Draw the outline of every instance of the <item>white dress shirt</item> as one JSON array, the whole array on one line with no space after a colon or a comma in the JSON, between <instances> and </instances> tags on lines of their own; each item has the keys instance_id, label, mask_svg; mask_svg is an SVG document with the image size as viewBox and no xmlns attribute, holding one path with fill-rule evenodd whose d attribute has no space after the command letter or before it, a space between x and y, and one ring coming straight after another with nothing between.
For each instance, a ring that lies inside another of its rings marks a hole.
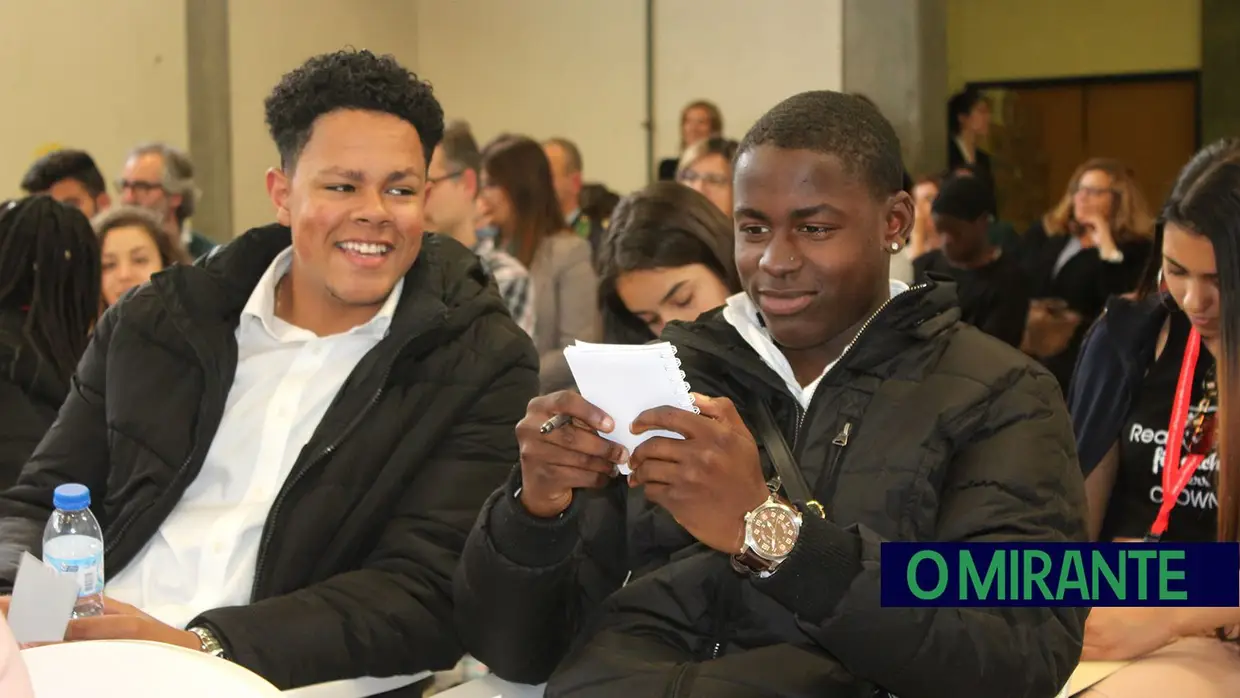
<instances>
[{"instance_id":1,"label":"white dress shirt","mask_svg":"<svg viewBox=\"0 0 1240 698\"><path fill-rule=\"evenodd\" d=\"M276 497L295 462L346 379L362 358L386 335L404 283L400 280L375 318L344 333L321 337L275 317L276 286L291 266L291 248L278 255L258 283L243 310L235 334L238 346L238 363L221 422L201 471L154 536L125 569L107 583L105 594L138 607L166 624L181 628L200 613L213 608L249 604L263 526Z\"/></svg>"},{"instance_id":2,"label":"white dress shirt","mask_svg":"<svg viewBox=\"0 0 1240 698\"><path fill-rule=\"evenodd\" d=\"M746 293L742 292L728 298L723 313L724 319L735 328L740 335L755 351L764 363L774 370L785 382L789 394L797 399L803 409L807 409L815 391L822 379L837 363L838 359L828 364L821 375L806 386L800 385L790 364L769 333L759 320L759 310ZM894 297L908 290L909 286L902 281L890 280L890 295Z\"/></svg>"}]
</instances>

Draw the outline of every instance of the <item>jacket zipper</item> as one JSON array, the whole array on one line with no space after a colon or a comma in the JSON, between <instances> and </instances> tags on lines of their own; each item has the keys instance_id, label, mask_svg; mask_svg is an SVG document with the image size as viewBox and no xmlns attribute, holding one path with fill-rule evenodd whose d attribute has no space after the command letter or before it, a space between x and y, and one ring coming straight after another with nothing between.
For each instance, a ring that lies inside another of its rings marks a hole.
<instances>
[{"instance_id":1,"label":"jacket zipper","mask_svg":"<svg viewBox=\"0 0 1240 698\"><path fill-rule=\"evenodd\" d=\"M669 687L667 698L679 698L681 686L685 677L689 670L691 665L687 663L678 667L677 671L673 680Z\"/></svg>"},{"instance_id":2,"label":"jacket zipper","mask_svg":"<svg viewBox=\"0 0 1240 698\"><path fill-rule=\"evenodd\" d=\"M409 337L399 347L386 367L379 387L365 407L359 411L333 441L313 458L307 461L286 480L271 508L264 526L257 557L251 593L251 601L257 599L268 548L275 531L275 525L282 505L289 493L312 467L329 457L380 401L397 359L407 348L415 337Z\"/></svg>"}]
</instances>

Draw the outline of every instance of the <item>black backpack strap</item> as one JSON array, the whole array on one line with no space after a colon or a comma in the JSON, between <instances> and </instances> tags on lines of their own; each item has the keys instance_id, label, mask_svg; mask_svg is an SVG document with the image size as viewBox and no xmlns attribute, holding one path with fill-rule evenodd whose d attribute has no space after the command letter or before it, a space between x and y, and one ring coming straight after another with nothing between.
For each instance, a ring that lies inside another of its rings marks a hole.
<instances>
[{"instance_id":1,"label":"black backpack strap","mask_svg":"<svg viewBox=\"0 0 1240 698\"><path fill-rule=\"evenodd\" d=\"M783 435L778 426L768 404L763 400L757 400L757 418L760 438L766 449L776 470L781 485L794 504L802 505L820 517L825 518L823 507L813 499L813 494Z\"/></svg>"}]
</instances>

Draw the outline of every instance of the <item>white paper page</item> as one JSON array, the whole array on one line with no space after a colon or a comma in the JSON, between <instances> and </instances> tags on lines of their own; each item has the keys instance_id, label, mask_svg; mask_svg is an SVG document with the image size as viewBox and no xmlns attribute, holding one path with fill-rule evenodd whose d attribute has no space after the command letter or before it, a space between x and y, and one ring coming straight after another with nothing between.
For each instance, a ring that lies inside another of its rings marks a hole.
<instances>
[{"instance_id":1,"label":"white paper page","mask_svg":"<svg viewBox=\"0 0 1240 698\"><path fill-rule=\"evenodd\" d=\"M72 575L61 576L28 553L23 553L12 594L7 621L17 642L21 644L63 641L65 632L78 596L78 580Z\"/></svg>"},{"instance_id":2,"label":"white paper page","mask_svg":"<svg viewBox=\"0 0 1240 698\"><path fill-rule=\"evenodd\" d=\"M656 436L681 439L682 435L659 429L634 435L630 428L632 423L643 411L662 406L672 406L684 409L691 404L687 389L680 377L679 368L667 344L617 346L579 343L565 349L565 354L579 391L586 400L611 416L616 425L612 432L599 434L604 438L626 447L630 453L647 440ZM619 471L626 476L632 472L626 464L620 464Z\"/></svg>"}]
</instances>

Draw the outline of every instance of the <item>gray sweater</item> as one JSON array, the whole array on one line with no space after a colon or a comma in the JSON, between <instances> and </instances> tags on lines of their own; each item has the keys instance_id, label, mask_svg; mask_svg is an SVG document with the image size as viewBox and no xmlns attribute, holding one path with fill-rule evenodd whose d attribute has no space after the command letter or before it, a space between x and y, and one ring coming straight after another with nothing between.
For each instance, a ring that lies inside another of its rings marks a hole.
<instances>
[{"instance_id":1,"label":"gray sweater","mask_svg":"<svg viewBox=\"0 0 1240 698\"><path fill-rule=\"evenodd\" d=\"M536 311L534 341L540 356L540 380L543 393L574 387L572 376L562 350L578 339L589 342L597 340L599 329L597 296L598 280L591 259L591 247L587 241L568 231L563 231L547 237L540 244L530 265Z\"/></svg>"}]
</instances>

